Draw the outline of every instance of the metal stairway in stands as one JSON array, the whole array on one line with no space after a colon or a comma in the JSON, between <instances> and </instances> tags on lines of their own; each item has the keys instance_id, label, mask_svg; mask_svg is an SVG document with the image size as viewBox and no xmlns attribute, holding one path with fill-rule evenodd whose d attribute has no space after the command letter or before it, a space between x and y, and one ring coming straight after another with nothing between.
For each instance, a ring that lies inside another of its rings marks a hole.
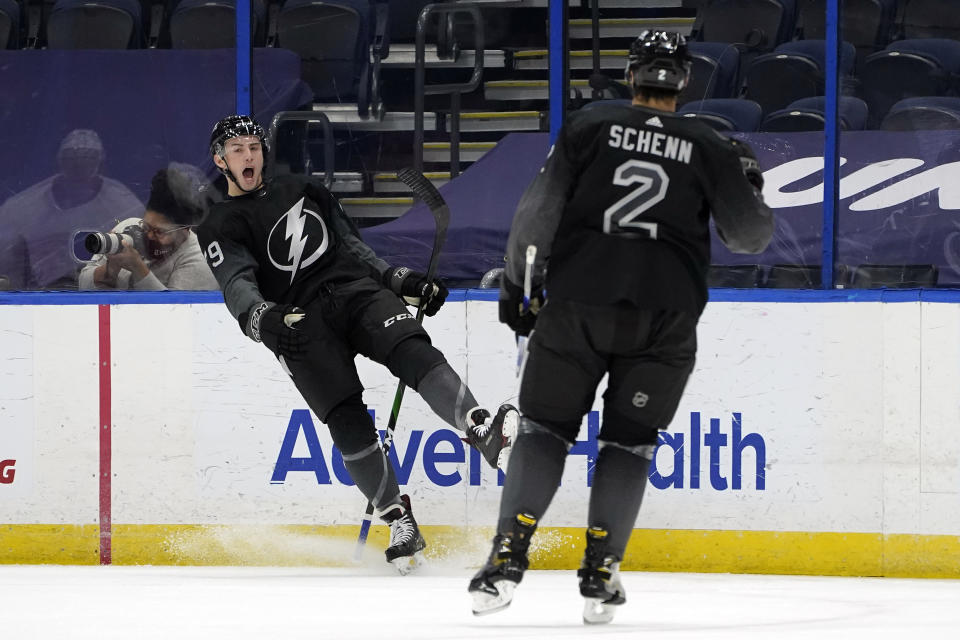
<instances>
[{"instance_id":1,"label":"metal stairway in stands","mask_svg":"<svg viewBox=\"0 0 960 640\"><path fill-rule=\"evenodd\" d=\"M496 37L483 51L482 88L462 96L463 106L459 121L459 162L460 172L493 148L497 141L509 133L547 131L549 111L548 95L547 0L523 0L517 1L475 0L485 18L494 11L506 17L509 32L519 34L513 41L509 36ZM396 178L396 170L410 161L413 144L414 113L408 109L409 99L396 99L397 110L385 109L381 118L357 118L356 113L327 106L321 107L336 131L348 131L350 136L377 136L376 151L361 169L335 172L332 187L348 214L362 224L376 224L404 214L414 202L407 187ZM693 10L682 8L680 0L599 0L600 69L613 80L620 79L630 41L644 28L669 29L689 33L694 21ZM569 0L570 73L573 108L592 98L587 78L593 70L591 12L588 2ZM421 150L425 175L438 187L451 180L450 109L440 100L432 100L424 114L424 139ZM391 43L389 55L380 62L384 101L389 106L396 94L408 90L415 59L414 43ZM458 51L455 58L439 56L437 45L428 44L425 50L426 74L465 72L475 65L476 50L467 48ZM385 163L383 149L402 150Z\"/></svg>"}]
</instances>

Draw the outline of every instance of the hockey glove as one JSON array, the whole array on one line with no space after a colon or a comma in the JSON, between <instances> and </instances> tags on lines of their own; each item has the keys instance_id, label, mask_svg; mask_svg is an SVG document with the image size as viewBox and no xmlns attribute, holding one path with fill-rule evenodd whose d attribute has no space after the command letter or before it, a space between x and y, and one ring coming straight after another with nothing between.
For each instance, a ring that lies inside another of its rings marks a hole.
<instances>
[{"instance_id":1,"label":"hockey glove","mask_svg":"<svg viewBox=\"0 0 960 640\"><path fill-rule=\"evenodd\" d=\"M239 320L246 334L256 342L261 342L277 355L289 358L295 358L306 351L309 340L306 334L298 329L298 325L305 317L304 311L292 305L276 305L266 301L253 307L250 312L241 314Z\"/></svg>"},{"instance_id":2,"label":"hockey glove","mask_svg":"<svg viewBox=\"0 0 960 640\"><path fill-rule=\"evenodd\" d=\"M729 139L739 157L742 169L747 179L758 191L762 191L764 183L763 175L759 167L759 163L753 150L747 142L734 139Z\"/></svg>"},{"instance_id":3,"label":"hockey glove","mask_svg":"<svg viewBox=\"0 0 960 640\"><path fill-rule=\"evenodd\" d=\"M425 275L405 267L388 269L383 276L383 284L396 294L404 299L408 304L419 307L424 298L424 312L427 317L435 315L444 302L448 294L447 288L438 280L429 281Z\"/></svg>"},{"instance_id":4,"label":"hockey glove","mask_svg":"<svg viewBox=\"0 0 960 640\"><path fill-rule=\"evenodd\" d=\"M504 277L502 283L499 299L499 316L500 322L506 324L519 336L528 336L533 329L539 312L545 300L542 286L537 285L533 287L528 308L524 309L523 296L523 288Z\"/></svg>"}]
</instances>

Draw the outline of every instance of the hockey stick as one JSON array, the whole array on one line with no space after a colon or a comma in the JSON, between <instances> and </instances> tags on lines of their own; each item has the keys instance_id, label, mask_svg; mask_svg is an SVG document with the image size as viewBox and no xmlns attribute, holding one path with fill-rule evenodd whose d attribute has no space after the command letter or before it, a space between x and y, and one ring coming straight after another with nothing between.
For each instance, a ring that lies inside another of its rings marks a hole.
<instances>
[{"instance_id":1,"label":"hockey stick","mask_svg":"<svg viewBox=\"0 0 960 640\"><path fill-rule=\"evenodd\" d=\"M536 245L531 244L526 248L524 277L523 288L522 313L528 312L530 305L530 300L532 293L532 277L537 251ZM519 336L517 340L518 354L517 352L516 374L519 378L521 372L524 354L525 353L527 336Z\"/></svg>"},{"instance_id":2,"label":"hockey stick","mask_svg":"<svg viewBox=\"0 0 960 640\"><path fill-rule=\"evenodd\" d=\"M428 207L435 220L435 231L433 247L426 274L427 281L432 282L436 273L441 249L445 241L450 215L449 207L434 185L418 171L410 168L403 168L397 172L397 177L413 191ZM399 412L406 385L401 381L398 385L382 445L383 452L386 457L391 449ZM355 561L360 561L370 529L374 507L373 502L368 502L362 520L354 556ZM417 323L422 321L427 300L422 298L416 314Z\"/></svg>"}]
</instances>

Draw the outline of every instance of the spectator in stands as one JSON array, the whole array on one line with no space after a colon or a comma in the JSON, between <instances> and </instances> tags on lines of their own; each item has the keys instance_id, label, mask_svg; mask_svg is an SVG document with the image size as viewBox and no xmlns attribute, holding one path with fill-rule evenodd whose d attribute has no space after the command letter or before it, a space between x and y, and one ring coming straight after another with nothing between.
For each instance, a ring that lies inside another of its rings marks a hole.
<instances>
[{"instance_id":1,"label":"spectator in stands","mask_svg":"<svg viewBox=\"0 0 960 640\"><path fill-rule=\"evenodd\" d=\"M80 230L104 230L104 220L121 220L142 215L143 205L129 189L119 182L100 175L105 153L99 136L94 130L76 129L66 134L56 154L60 172L9 198L0 210L0 274L9 278L12 289L39 289L76 288L78 263L72 252L73 237Z\"/></svg>"},{"instance_id":2,"label":"spectator in stands","mask_svg":"<svg viewBox=\"0 0 960 640\"><path fill-rule=\"evenodd\" d=\"M150 196L142 220L124 220L114 228L113 232L122 233L133 223L143 234L142 247L138 248L128 239L123 240L123 249L119 252L99 257L81 270L79 277L80 289L191 290L217 290L218 286L199 246L193 227L201 221L211 197L212 190L200 170L189 165L173 164L169 168L158 171L152 179Z\"/></svg>"}]
</instances>

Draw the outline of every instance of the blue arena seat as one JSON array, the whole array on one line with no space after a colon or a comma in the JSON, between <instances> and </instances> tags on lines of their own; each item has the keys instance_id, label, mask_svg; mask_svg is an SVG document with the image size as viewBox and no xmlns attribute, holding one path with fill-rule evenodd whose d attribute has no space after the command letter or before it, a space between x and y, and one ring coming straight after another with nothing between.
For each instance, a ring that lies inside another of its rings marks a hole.
<instances>
[{"instance_id":1,"label":"blue arena seat","mask_svg":"<svg viewBox=\"0 0 960 640\"><path fill-rule=\"evenodd\" d=\"M280 10L277 27L277 45L295 52L303 59L303 79L309 83L319 101L356 102L362 78L368 71L372 11L368 0L286 0Z\"/></svg>"},{"instance_id":2,"label":"blue arena seat","mask_svg":"<svg viewBox=\"0 0 960 640\"><path fill-rule=\"evenodd\" d=\"M171 47L177 49L210 49L233 48L236 42L236 0L179 0L172 9L169 21ZM266 8L263 0L252 0L253 13L251 19L252 35L255 47L262 43L262 33L266 20Z\"/></svg>"},{"instance_id":3,"label":"blue arena seat","mask_svg":"<svg viewBox=\"0 0 960 640\"><path fill-rule=\"evenodd\" d=\"M139 48L141 39L141 6L139 0L56 0L47 21L46 37L48 49L116 49Z\"/></svg>"},{"instance_id":4,"label":"blue arena seat","mask_svg":"<svg viewBox=\"0 0 960 640\"><path fill-rule=\"evenodd\" d=\"M744 97L757 101L767 114L785 107L799 98L824 95L824 73L826 57L825 40L805 40L786 43L779 46L773 52L756 57L745 72L746 88ZM856 54L855 46L845 41L841 46L840 65L840 75L849 77L852 73Z\"/></svg>"},{"instance_id":5,"label":"blue arena seat","mask_svg":"<svg viewBox=\"0 0 960 640\"><path fill-rule=\"evenodd\" d=\"M849 42L856 48L858 61L862 61L868 55L886 46L891 39L895 20L897 0L841 0L841 35L844 41ZM797 33L800 39L826 39L825 21L827 0L798 0Z\"/></svg>"},{"instance_id":6,"label":"blue arena seat","mask_svg":"<svg viewBox=\"0 0 960 640\"><path fill-rule=\"evenodd\" d=\"M960 9L955 2L948 0L901 0L900 22L898 26L901 36L906 39L927 38L941 38L960 39Z\"/></svg>"},{"instance_id":7,"label":"blue arena seat","mask_svg":"<svg viewBox=\"0 0 960 640\"><path fill-rule=\"evenodd\" d=\"M0 50L8 48L14 49L18 48L19 44L20 11L16 0L0 0Z\"/></svg>"},{"instance_id":8,"label":"blue arena seat","mask_svg":"<svg viewBox=\"0 0 960 640\"><path fill-rule=\"evenodd\" d=\"M692 67L690 81L679 97L678 104L683 104L690 101L717 98L729 98L737 96L740 65L740 52L737 47L728 43L706 42L689 42L688 47L692 60Z\"/></svg>"},{"instance_id":9,"label":"blue arena seat","mask_svg":"<svg viewBox=\"0 0 960 640\"><path fill-rule=\"evenodd\" d=\"M881 123L881 129L889 131L940 130L960 130L960 97L921 97L904 99L894 104Z\"/></svg>"},{"instance_id":10,"label":"blue arena seat","mask_svg":"<svg viewBox=\"0 0 960 640\"><path fill-rule=\"evenodd\" d=\"M697 12L691 38L697 41L735 43L743 46L744 50L752 52L765 52L773 50L776 46L791 39L795 28L796 12L796 0L708 0Z\"/></svg>"},{"instance_id":11,"label":"blue arena seat","mask_svg":"<svg viewBox=\"0 0 960 640\"><path fill-rule=\"evenodd\" d=\"M960 72L960 42L949 39L912 39L893 42L882 51L874 53L867 58L859 74L862 96L869 106L871 116L867 126L878 127L893 104L905 98L948 95L955 90L956 77Z\"/></svg>"},{"instance_id":12,"label":"blue arena seat","mask_svg":"<svg viewBox=\"0 0 960 640\"><path fill-rule=\"evenodd\" d=\"M792 103L785 108L773 112L767 115L758 129L765 132L822 131L825 125L825 97L821 96L802 98ZM861 130L865 128L868 116L868 107L864 101L852 96L840 96L839 101L839 108L840 126L842 130Z\"/></svg>"},{"instance_id":13,"label":"blue arena seat","mask_svg":"<svg viewBox=\"0 0 960 640\"><path fill-rule=\"evenodd\" d=\"M718 131L725 132L756 132L762 119L762 110L759 104L751 100L732 98L718 98L712 99L688 102L678 109L678 113L686 117L694 117L702 120Z\"/></svg>"}]
</instances>

